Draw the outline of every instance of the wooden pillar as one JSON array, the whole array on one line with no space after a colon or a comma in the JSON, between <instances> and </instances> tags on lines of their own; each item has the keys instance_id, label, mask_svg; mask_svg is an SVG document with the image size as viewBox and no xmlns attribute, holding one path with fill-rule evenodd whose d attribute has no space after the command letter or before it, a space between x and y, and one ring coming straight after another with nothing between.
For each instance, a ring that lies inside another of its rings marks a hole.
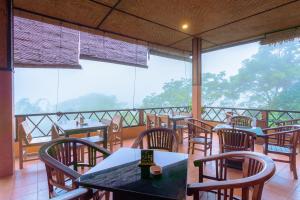
<instances>
[{"instance_id":1,"label":"wooden pillar","mask_svg":"<svg viewBox=\"0 0 300 200\"><path fill-rule=\"evenodd\" d=\"M0 177L12 175L14 171L14 165L13 142L13 126L14 122L13 117L13 85L12 50L12 43L11 39L12 33L12 0L1 0L0 3L0 67Z\"/></svg>"},{"instance_id":2,"label":"wooden pillar","mask_svg":"<svg viewBox=\"0 0 300 200\"><path fill-rule=\"evenodd\" d=\"M192 113L194 118L200 119L201 117L201 105L202 107L201 100L201 94L202 88L201 90L202 84L202 73L201 54L201 46L202 42L201 38L193 38L192 43Z\"/></svg>"}]
</instances>

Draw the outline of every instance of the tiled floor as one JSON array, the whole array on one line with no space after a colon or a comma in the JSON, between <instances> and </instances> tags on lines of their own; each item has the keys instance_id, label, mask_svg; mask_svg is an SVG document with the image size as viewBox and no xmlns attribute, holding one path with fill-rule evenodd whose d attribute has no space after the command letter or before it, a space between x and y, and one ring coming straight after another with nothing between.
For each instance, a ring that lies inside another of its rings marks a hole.
<instances>
[{"instance_id":1,"label":"tiled floor","mask_svg":"<svg viewBox=\"0 0 300 200\"><path fill-rule=\"evenodd\" d=\"M24 169L20 170L18 169L18 165L16 162L16 171L14 176L0 179L0 200L9 200L13 199L24 200L41 200L48 199L48 195L46 174L45 170L44 165L41 161L34 161L25 163ZM276 173L272 179L267 182L264 188L263 195L263 199L268 200L284 200L289 199L293 200L300 199L300 181L294 180L292 174L289 169L289 165L284 163L276 163ZM197 170L192 163L194 159L200 158L204 153L196 151L194 155L189 155L189 173L188 182L197 182ZM216 138L215 138L213 146L213 152L214 154L218 153L218 144ZM183 145L180 145L180 152L187 152L187 142L185 141ZM297 159L298 165L298 173L300 177L300 156L299 154ZM132 140L125 141L125 146L131 146ZM261 152L261 146L256 145L256 151Z\"/></svg>"}]
</instances>

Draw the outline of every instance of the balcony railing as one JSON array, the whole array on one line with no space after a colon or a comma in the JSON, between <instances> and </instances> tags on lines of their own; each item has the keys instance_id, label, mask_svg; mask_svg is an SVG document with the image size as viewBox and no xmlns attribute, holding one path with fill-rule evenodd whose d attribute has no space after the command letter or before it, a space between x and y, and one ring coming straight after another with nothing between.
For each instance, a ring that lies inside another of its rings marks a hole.
<instances>
[{"instance_id":1,"label":"balcony railing","mask_svg":"<svg viewBox=\"0 0 300 200\"><path fill-rule=\"evenodd\" d=\"M106 110L91 111L71 112L46 113L32 114L16 115L16 132L18 133L18 125L21 121L27 120L30 126L31 132L33 137L43 137L51 135L51 127L54 122L68 120L75 120L82 116L84 119L103 120L111 120L114 115L118 115L122 116L123 120L123 127L130 127L141 126L145 125L145 117L146 113L150 113L161 114L173 112L190 112L192 108L188 107L164 107L162 108L154 108L132 109ZM220 122L226 122L226 112L233 112L234 115L243 115L255 118L265 123L265 127L270 127L275 126L275 123L279 121L300 118L300 111L269 110L257 109L234 108L226 107L205 107L202 115L202 119L209 121Z\"/></svg>"},{"instance_id":2,"label":"balcony railing","mask_svg":"<svg viewBox=\"0 0 300 200\"><path fill-rule=\"evenodd\" d=\"M145 123L145 117L146 113L151 113L160 114L174 112L190 112L191 109L188 107L166 107L162 108L155 108L133 109L106 110L89 111L69 112L45 113L31 114L17 115L15 116L16 120L16 133L18 133L18 126L22 121L27 120L30 127L31 131L33 137L41 137L50 136L52 124L59 121L70 120L76 120L82 117L85 119L89 119L101 121L104 120L110 120L116 115L122 116L123 120L123 126L128 127L143 126Z\"/></svg>"},{"instance_id":3,"label":"balcony railing","mask_svg":"<svg viewBox=\"0 0 300 200\"><path fill-rule=\"evenodd\" d=\"M206 110L202 114L202 119L209 121L220 122L225 122L226 120L226 114L227 112L231 112L235 115L242 115L251 117L261 121L264 122L266 127L272 127L276 125L276 122L295 119L300 118L300 111L278 110L256 109L235 108L227 107L205 107L204 110Z\"/></svg>"}]
</instances>

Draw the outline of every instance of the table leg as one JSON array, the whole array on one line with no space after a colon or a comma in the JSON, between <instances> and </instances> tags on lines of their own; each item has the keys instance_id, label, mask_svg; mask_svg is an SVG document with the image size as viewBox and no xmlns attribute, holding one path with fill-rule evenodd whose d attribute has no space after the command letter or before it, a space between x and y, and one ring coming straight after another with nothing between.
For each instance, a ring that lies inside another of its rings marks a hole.
<instances>
[{"instance_id":1,"label":"table leg","mask_svg":"<svg viewBox=\"0 0 300 200\"><path fill-rule=\"evenodd\" d=\"M176 120L173 120L173 129L176 133Z\"/></svg>"},{"instance_id":2,"label":"table leg","mask_svg":"<svg viewBox=\"0 0 300 200\"><path fill-rule=\"evenodd\" d=\"M104 139L103 137L104 140L103 142L103 146L106 150L107 149L108 139L108 129L107 126L104 130L104 136L103 134Z\"/></svg>"}]
</instances>

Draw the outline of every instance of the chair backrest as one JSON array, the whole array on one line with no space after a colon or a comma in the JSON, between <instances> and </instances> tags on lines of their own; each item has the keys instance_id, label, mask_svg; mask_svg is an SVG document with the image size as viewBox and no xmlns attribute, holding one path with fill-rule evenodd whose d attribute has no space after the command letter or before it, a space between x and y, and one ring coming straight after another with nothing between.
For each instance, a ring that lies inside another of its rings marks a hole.
<instances>
[{"instance_id":1,"label":"chair backrest","mask_svg":"<svg viewBox=\"0 0 300 200\"><path fill-rule=\"evenodd\" d=\"M170 122L169 115L159 115L158 118L158 126L161 127L165 128L169 128L171 124Z\"/></svg>"},{"instance_id":2,"label":"chair backrest","mask_svg":"<svg viewBox=\"0 0 300 200\"><path fill-rule=\"evenodd\" d=\"M219 129L217 133L219 138L219 144L220 152L222 153L232 151L254 151L254 145L256 137L256 134L248 131L230 128L222 128L224 129Z\"/></svg>"},{"instance_id":3,"label":"chair backrest","mask_svg":"<svg viewBox=\"0 0 300 200\"><path fill-rule=\"evenodd\" d=\"M60 137L58 128L57 127L54 123L51 128L51 138L52 140L57 139Z\"/></svg>"},{"instance_id":4,"label":"chair backrest","mask_svg":"<svg viewBox=\"0 0 300 200\"><path fill-rule=\"evenodd\" d=\"M40 159L45 163L48 181L49 197L55 196L55 188L57 188L68 191L75 189L77 186L74 181L79 177L80 177L80 173L77 172L78 167L91 167L96 165L97 154L101 153L105 157L110 154L107 150L100 147L90 142L81 139L75 138L66 138L54 140L45 144L40 148L39 153ZM84 147L85 145L88 150L87 161L81 160L79 159L80 155L80 149ZM71 184L68 183L71 179Z\"/></svg>"},{"instance_id":5,"label":"chair backrest","mask_svg":"<svg viewBox=\"0 0 300 200\"><path fill-rule=\"evenodd\" d=\"M246 200L252 199L253 200L260 200L262 196L263 187L265 182L273 176L275 172L275 164L273 160L267 156L260 153L252 152L244 152L234 152L224 153L219 155L215 155L207 157L194 161L194 165L199 168L199 183L193 183L188 185L187 191L188 195L193 195L195 200L199 200L199 192L210 192L214 191L214 194L216 194L218 200L230 200L237 199L233 194L241 194L239 199ZM243 161L243 174L242 178L232 180L228 178L229 176L226 163L227 160L232 160L237 158ZM215 162L215 168L216 173L204 174L203 164L211 161ZM204 178L212 180L216 180L203 183Z\"/></svg>"},{"instance_id":6,"label":"chair backrest","mask_svg":"<svg viewBox=\"0 0 300 200\"><path fill-rule=\"evenodd\" d=\"M32 136L31 129L27 120L23 121L20 125L20 133L19 131L20 135L19 134L20 138L20 142L21 142L26 145L29 145L30 144L32 140Z\"/></svg>"},{"instance_id":7,"label":"chair backrest","mask_svg":"<svg viewBox=\"0 0 300 200\"><path fill-rule=\"evenodd\" d=\"M196 119L192 118L186 120L188 127L188 132L189 138L198 137L202 137L206 139L210 138L211 140L212 138L213 126L210 125L201 120Z\"/></svg>"},{"instance_id":8,"label":"chair backrest","mask_svg":"<svg viewBox=\"0 0 300 200\"><path fill-rule=\"evenodd\" d=\"M252 118L245 116L233 116L235 117L231 117L230 124L236 126L240 126L251 127L252 125L251 126L252 122Z\"/></svg>"},{"instance_id":9,"label":"chair backrest","mask_svg":"<svg viewBox=\"0 0 300 200\"><path fill-rule=\"evenodd\" d=\"M173 151L177 152L178 150L178 146L176 138L176 134L172 129L164 128L152 128L154 129L150 129L146 130L139 135L136 139L132 146L132 148L139 148L144 149L143 139L146 137L147 143L147 149L157 149L166 150L171 152Z\"/></svg>"},{"instance_id":10,"label":"chair backrest","mask_svg":"<svg viewBox=\"0 0 300 200\"><path fill-rule=\"evenodd\" d=\"M147 113L146 116L146 128L149 129L158 127L158 122L157 115L155 114Z\"/></svg>"},{"instance_id":11,"label":"chair backrest","mask_svg":"<svg viewBox=\"0 0 300 200\"><path fill-rule=\"evenodd\" d=\"M112 126L113 132L122 132L123 127L123 123L122 116L118 115L115 115L112 120Z\"/></svg>"}]
</instances>

